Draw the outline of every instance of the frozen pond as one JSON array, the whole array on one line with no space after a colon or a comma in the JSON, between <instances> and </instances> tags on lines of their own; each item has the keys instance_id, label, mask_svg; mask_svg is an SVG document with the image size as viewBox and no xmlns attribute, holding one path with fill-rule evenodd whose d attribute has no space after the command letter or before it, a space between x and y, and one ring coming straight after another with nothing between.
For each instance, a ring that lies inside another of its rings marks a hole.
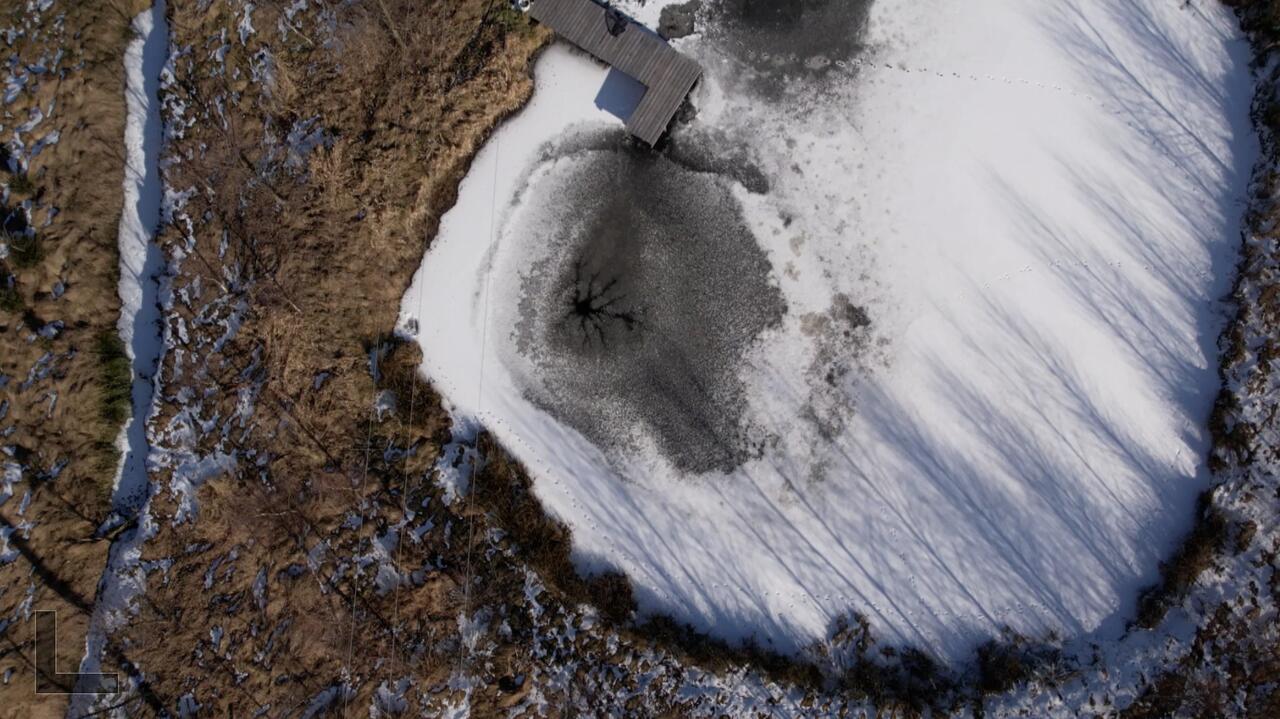
<instances>
[{"instance_id":1,"label":"frozen pond","mask_svg":"<svg viewBox=\"0 0 1280 719\"><path fill-rule=\"evenodd\" d=\"M1238 243L1239 201L1256 153L1246 115L1252 87L1233 18L1215 3L985 0L971 3L833 0L811 4L707 0L696 33L675 43L708 70L693 96L694 111L660 153L639 152L622 139L619 120L596 105L607 69L559 44L539 59L530 106L499 129L476 160L402 304L401 330L418 334L424 367L459 419L480 419L530 468L545 506L571 526L583 568L617 567L632 576L643 609L666 612L730 639L753 635L789 650L823 637L836 616L856 610L884 637L958 658L1005 625L1029 634L1105 637L1116 634L1190 520L1195 496L1208 482L1204 423L1217 387L1215 345ZM667 2L629 8L653 26Z\"/></svg>"}]
</instances>

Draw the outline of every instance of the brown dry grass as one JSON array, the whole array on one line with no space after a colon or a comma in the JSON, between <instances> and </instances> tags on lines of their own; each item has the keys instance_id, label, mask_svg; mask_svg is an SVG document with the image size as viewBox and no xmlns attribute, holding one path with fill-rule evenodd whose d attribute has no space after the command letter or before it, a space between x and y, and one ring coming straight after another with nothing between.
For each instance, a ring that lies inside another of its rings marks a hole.
<instances>
[{"instance_id":1,"label":"brown dry grass","mask_svg":"<svg viewBox=\"0 0 1280 719\"><path fill-rule=\"evenodd\" d=\"M106 542L93 540L93 532L106 513L115 455L112 443L120 424L106 421L99 412L100 376L92 350L97 333L113 330L118 315L116 230L122 202L123 74L122 57L128 20L140 2L71 3L58 9L65 14L63 35L52 34L52 12L42 20L40 36L20 39L13 48L26 63L49 57L62 46L66 76L42 78L33 96L24 94L8 107L5 124L18 124L31 107L56 108L35 133L60 130L61 142L45 148L22 178L7 178L13 188L36 203L35 222L42 225L51 206L60 209L50 226L39 228L39 251L0 268L0 275L12 273L16 283L0 314L0 371L11 378L0 397L10 402L9 416L1 424L17 428L3 443L17 449L32 469L0 510L2 521L15 525L30 519L36 525L22 541L23 557L0 567L0 616L9 617L25 598L29 585L36 587L31 609L53 609L59 612L58 670L71 672L79 665L89 609L105 562ZM31 664L31 622L21 621L7 630L0 656L0 672L16 671L0 688L0 717L60 716L65 709L65 696L34 694ZM45 351L58 355L55 371L26 390L20 387L30 368ZM30 324L60 320L66 327L54 340L29 341ZM11 0L0 5L0 17L7 23L24 15L27 3ZM65 460L66 464L57 478L39 482L40 473ZM53 284L60 280L68 287L62 299L52 297ZM30 505L20 514L20 500L30 490ZM58 397L50 412L51 392Z\"/></svg>"},{"instance_id":2,"label":"brown dry grass","mask_svg":"<svg viewBox=\"0 0 1280 719\"><path fill-rule=\"evenodd\" d=\"M142 616L127 632L143 666L183 668L154 674L153 690L168 701L193 690L212 714L245 713L266 704L294 709L338 678L349 663L359 691L350 706L367 707L377 678L411 674L427 685L447 678L456 661L457 616L466 607L461 542L445 543L442 527L396 555L404 571L428 565L436 551L448 554L445 570L425 572L417 587L380 595L367 575L354 576L342 559L362 551L409 507L440 500L424 477L450 433L437 396L414 373L420 357L415 346L388 339L404 291L471 158L495 124L522 104L532 90L528 62L547 39L546 33L495 24L489 0L436 3L386 0L336 9L334 37L313 37L308 26L281 41L274 32L283 3L256 3L254 42L270 37L276 80L269 92L243 82L254 48L233 47L226 63L242 77L181 74L180 85L194 113L208 111L216 97L242 92L238 106L228 100L229 123L203 122L189 129L180 149L208 148L166 175L171 186L198 188L188 207L198 244L173 285L188 288L200 277L207 302L225 267L239 262L254 284L242 297L250 308L239 335L218 354L192 341L188 357L211 360L209 377L165 363L169 392L186 383L200 390L211 413L230 414L239 388L261 382L252 432L239 441L242 450L258 452L265 460L203 485L198 522L170 525L173 503L163 492L155 506L162 529L146 548L150 557L175 559L165 578L153 574ZM265 168L263 134L282 135L294 122L315 117L332 142L315 150L303 174ZM188 4L170 8L177 42L201 47L223 27L234 37L238 8L215 2L204 12ZM380 423L370 421L370 404L379 389L395 391L398 411ZM513 569L493 581L478 581L471 597L511 595ZM203 577L213 561L236 550L235 570L205 589ZM253 595L253 581L261 569L269 579L268 601L260 607ZM386 461L381 451L392 443L415 450L406 460ZM379 381L369 374L369 352L382 345ZM207 630L217 624L226 633L220 650L211 648ZM367 518L358 531L340 528L353 511ZM320 545L328 548L310 566L306 556ZM225 232L231 244L224 257L217 251Z\"/></svg>"}]
</instances>

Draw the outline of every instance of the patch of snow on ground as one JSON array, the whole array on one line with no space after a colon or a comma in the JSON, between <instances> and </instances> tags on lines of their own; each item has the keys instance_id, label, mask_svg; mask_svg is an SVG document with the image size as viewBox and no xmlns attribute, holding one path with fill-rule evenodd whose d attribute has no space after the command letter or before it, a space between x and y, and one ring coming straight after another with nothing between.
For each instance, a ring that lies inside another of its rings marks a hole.
<instances>
[{"instance_id":1,"label":"patch of snow on ground","mask_svg":"<svg viewBox=\"0 0 1280 719\"><path fill-rule=\"evenodd\" d=\"M410 677L404 677L391 684L384 680L375 691L369 709L370 719L380 719L384 717L392 717L404 715L408 708L408 703L405 697L405 692L413 685Z\"/></svg>"},{"instance_id":2,"label":"patch of snow on ground","mask_svg":"<svg viewBox=\"0 0 1280 719\"><path fill-rule=\"evenodd\" d=\"M238 35L241 45L245 45L250 37L256 32L252 24L252 13L255 8L254 3L247 3L244 7L243 14L238 24L237 29Z\"/></svg>"},{"instance_id":3,"label":"patch of snow on ground","mask_svg":"<svg viewBox=\"0 0 1280 719\"><path fill-rule=\"evenodd\" d=\"M1237 245L1240 201L1256 151L1248 121L1248 49L1228 11L1214 3L983 0L958 4L881 0L873 6L866 52L814 84L796 83L779 102L738 83L739 66L697 35L679 44L708 70L694 98L699 112L690 131L712 129L751 149L772 186L760 197L734 187L789 308L780 326L763 333L738 373L749 389L749 416L773 437L761 455L730 473L688 477L644 444L619 460L529 402L508 362L515 332L507 322L534 249L520 242L549 210L535 200L540 180L573 170L573 161L543 153L575 127L617 128L617 121L593 106L606 69L558 44L538 60L534 99L481 150L403 302L401 326L420 326L424 373L442 390L457 420L483 422L531 469L542 502L572 527L579 560L589 568L614 565L632 577L642 609L668 612L731 640L755 634L785 650L821 639L835 618L852 610L867 616L877 635L958 659L1006 625L1028 635L1115 636L1132 613L1137 593L1190 524L1195 495L1207 485L1205 420L1217 387L1215 346ZM807 376L823 352L804 319L831 311L842 294L867 313L877 340L874 359L825 389ZM813 419L817 393L841 421L822 425Z\"/></svg>"},{"instance_id":4,"label":"patch of snow on ground","mask_svg":"<svg viewBox=\"0 0 1280 719\"><path fill-rule=\"evenodd\" d=\"M324 716L340 699L344 705L356 693L345 684L335 684L319 692L311 698L301 715L302 719L311 719L315 717Z\"/></svg>"}]
</instances>

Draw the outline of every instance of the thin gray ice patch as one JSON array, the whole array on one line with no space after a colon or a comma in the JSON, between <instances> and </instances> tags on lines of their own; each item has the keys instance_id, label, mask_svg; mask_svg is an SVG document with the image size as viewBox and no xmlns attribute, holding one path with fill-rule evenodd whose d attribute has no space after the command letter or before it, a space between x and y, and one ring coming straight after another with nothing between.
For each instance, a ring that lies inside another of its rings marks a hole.
<instances>
[{"instance_id":1,"label":"thin gray ice patch","mask_svg":"<svg viewBox=\"0 0 1280 719\"><path fill-rule=\"evenodd\" d=\"M750 347L761 333L781 322L786 306L769 264L734 195L735 184L750 184L759 189L764 179L742 162L714 168L704 160L715 153L686 151L657 154L639 150L615 137L572 142L523 201L535 209L522 227L507 229L539 259L522 273L512 327L516 352L535 369L523 375L523 393L532 402L608 451L628 448L639 437L649 438L672 464L687 473L729 472L761 451L766 434L745 420L746 394L739 370Z\"/></svg>"},{"instance_id":2,"label":"thin gray ice patch","mask_svg":"<svg viewBox=\"0 0 1280 719\"><path fill-rule=\"evenodd\" d=\"M796 84L819 78L862 52L872 0L705 0L698 15L697 23L713 47L750 70L743 76L759 91L768 96L779 96Z\"/></svg>"},{"instance_id":3,"label":"thin gray ice patch","mask_svg":"<svg viewBox=\"0 0 1280 719\"><path fill-rule=\"evenodd\" d=\"M141 549L152 528L148 507L153 490L146 464L150 449L146 426L153 410L156 372L163 349L157 278L163 269L163 257L153 238L159 224L163 185L158 164L163 135L159 98L160 78L168 56L168 34L164 0L157 0L153 7L137 15L132 23L136 36L125 50L126 104L124 203L119 227L121 316L117 326L132 365L131 415L116 443L123 455L112 493L112 515L98 532L102 533L132 524L113 541L99 586L80 670L82 674L98 673L111 631L126 619L136 596L145 590L145 571L141 563ZM91 694L76 694L68 712L73 715L83 714ZM90 692L94 687L79 687Z\"/></svg>"}]
</instances>

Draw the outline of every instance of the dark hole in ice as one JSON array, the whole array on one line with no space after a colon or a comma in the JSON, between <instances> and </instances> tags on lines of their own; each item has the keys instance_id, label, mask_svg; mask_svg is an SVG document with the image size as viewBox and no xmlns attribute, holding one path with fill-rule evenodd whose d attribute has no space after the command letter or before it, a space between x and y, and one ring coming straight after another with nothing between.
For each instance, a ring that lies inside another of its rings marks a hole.
<instances>
[{"instance_id":1,"label":"dark hole in ice","mask_svg":"<svg viewBox=\"0 0 1280 719\"><path fill-rule=\"evenodd\" d=\"M747 350L762 332L780 321L786 306L771 278L771 266L746 221L733 189L735 181L708 166L716 152L647 152L611 136L567 145L555 156L572 157L577 164L534 190L541 209L527 240L551 249L522 279L516 333L518 350L536 366L537 379L524 388L529 399L606 450L628 444L634 430L645 432L672 463L685 472L729 471L755 454L754 431L744 420L746 395L739 373ZM759 175L726 160L721 167L761 186Z\"/></svg>"}]
</instances>

